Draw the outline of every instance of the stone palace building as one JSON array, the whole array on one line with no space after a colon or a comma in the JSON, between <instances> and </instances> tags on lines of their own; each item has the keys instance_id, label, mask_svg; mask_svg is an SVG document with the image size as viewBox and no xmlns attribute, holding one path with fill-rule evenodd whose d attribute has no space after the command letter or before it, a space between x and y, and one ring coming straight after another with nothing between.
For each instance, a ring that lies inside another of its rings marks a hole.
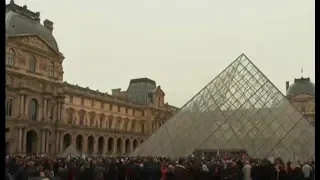
<instances>
[{"instance_id":1,"label":"stone palace building","mask_svg":"<svg viewBox=\"0 0 320 180\"><path fill-rule=\"evenodd\" d=\"M90 154L108 154L112 155L129 153L160 127L165 121L175 113L178 109L165 103L165 94L160 86L156 86L156 82L147 78L132 79L127 90L113 89L111 94L106 93L70 84L63 81L63 61L65 57L59 50L58 45L52 33L53 29L53 22L45 19L42 25L40 21L40 13L28 10L26 6L19 6L12 1L6 7L6 149L9 154L61 154L71 145L81 153Z\"/></svg>"},{"instance_id":2,"label":"stone palace building","mask_svg":"<svg viewBox=\"0 0 320 180\"><path fill-rule=\"evenodd\" d=\"M290 85L289 81L286 82L286 96L289 101L294 105L295 105L298 110L303 114L305 118L314 124L315 122L315 84L311 82L310 78L304 78L302 77L298 79L294 79L294 83Z\"/></svg>"}]
</instances>

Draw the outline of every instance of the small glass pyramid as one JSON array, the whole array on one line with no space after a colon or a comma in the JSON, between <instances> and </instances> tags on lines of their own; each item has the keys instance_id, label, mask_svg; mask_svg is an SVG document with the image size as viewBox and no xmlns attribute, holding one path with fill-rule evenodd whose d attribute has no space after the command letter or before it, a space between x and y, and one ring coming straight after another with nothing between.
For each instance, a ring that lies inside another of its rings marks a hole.
<instances>
[{"instance_id":1,"label":"small glass pyramid","mask_svg":"<svg viewBox=\"0 0 320 180\"><path fill-rule=\"evenodd\" d=\"M188 102L184 105L180 111L161 127L130 155L135 156L161 156L178 157L192 153L198 149L245 149L250 157L266 157L270 156L283 158L285 160L310 158L314 157L315 139L314 141L315 131L314 126L306 119L302 115L270 81L243 53Z\"/></svg>"}]
</instances>

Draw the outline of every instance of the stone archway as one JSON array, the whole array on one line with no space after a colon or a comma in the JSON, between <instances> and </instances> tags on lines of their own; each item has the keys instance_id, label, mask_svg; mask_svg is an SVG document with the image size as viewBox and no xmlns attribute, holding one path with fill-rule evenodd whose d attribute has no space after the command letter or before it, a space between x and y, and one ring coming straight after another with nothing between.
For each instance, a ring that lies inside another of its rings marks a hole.
<instances>
[{"instance_id":1,"label":"stone archway","mask_svg":"<svg viewBox=\"0 0 320 180\"><path fill-rule=\"evenodd\" d=\"M135 138L133 141L133 150L135 150L136 149L138 145L138 142Z\"/></svg>"},{"instance_id":2,"label":"stone archway","mask_svg":"<svg viewBox=\"0 0 320 180\"><path fill-rule=\"evenodd\" d=\"M119 138L117 140L116 146L117 144L117 152L116 150L117 154L121 154L122 152L122 147L123 149L122 144L122 140L123 139Z\"/></svg>"},{"instance_id":3,"label":"stone archway","mask_svg":"<svg viewBox=\"0 0 320 180\"><path fill-rule=\"evenodd\" d=\"M130 153L130 141L131 140L127 139L125 141L125 153Z\"/></svg>"},{"instance_id":4,"label":"stone archway","mask_svg":"<svg viewBox=\"0 0 320 180\"><path fill-rule=\"evenodd\" d=\"M37 132L33 130L29 130L26 135L26 154L29 155L33 155L37 154L38 150L38 136Z\"/></svg>"},{"instance_id":5,"label":"stone archway","mask_svg":"<svg viewBox=\"0 0 320 180\"><path fill-rule=\"evenodd\" d=\"M83 144L84 140L83 135L78 135L76 138L76 148L78 152L82 153L83 151Z\"/></svg>"},{"instance_id":6,"label":"stone archway","mask_svg":"<svg viewBox=\"0 0 320 180\"><path fill-rule=\"evenodd\" d=\"M98 140L98 154L103 154L104 152L103 153L104 147L104 137L100 136Z\"/></svg>"},{"instance_id":7,"label":"stone archway","mask_svg":"<svg viewBox=\"0 0 320 180\"><path fill-rule=\"evenodd\" d=\"M64 135L63 140L63 151L64 151L71 145L72 141L72 136L68 133Z\"/></svg>"},{"instance_id":8,"label":"stone archway","mask_svg":"<svg viewBox=\"0 0 320 180\"><path fill-rule=\"evenodd\" d=\"M94 150L94 138L92 135L88 137L87 142L87 150L88 154L92 154Z\"/></svg>"},{"instance_id":9,"label":"stone archway","mask_svg":"<svg viewBox=\"0 0 320 180\"><path fill-rule=\"evenodd\" d=\"M114 141L112 137L108 138L108 153L110 154L114 153L113 152Z\"/></svg>"}]
</instances>

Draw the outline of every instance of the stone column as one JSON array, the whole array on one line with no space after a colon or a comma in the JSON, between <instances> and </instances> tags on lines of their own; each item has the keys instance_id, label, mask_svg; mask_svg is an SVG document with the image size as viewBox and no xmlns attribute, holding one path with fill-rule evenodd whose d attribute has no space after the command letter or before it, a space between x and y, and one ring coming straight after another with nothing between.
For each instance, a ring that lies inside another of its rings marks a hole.
<instances>
[{"instance_id":1,"label":"stone column","mask_svg":"<svg viewBox=\"0 0 320 180\"><path fill-rule=\"evenodd\" d=\"M76 139L77 137L73 135L72 136L72 140L71 144L76 148L77 147L76 144Z\"/></svg>"},{"instance_id":2,"label":"stone column","mask_svg":"<svg viewBox=\"0 0 320 180\"><path fill-rule=\"evenodd\" d=\"M91 154L97 154L98 146L97 139L94 139L93 146L93 153Z\"/></svg>"},{"instance_id":3,"label":"stone column","mask_svg":"<svg viewBox=\"0 0 320 180\"><path fill-rule=\"evenodd\" d=\"M117 154L117 139L115 138L113 138L113 149L112 153L113 155Z\"/></svg>"},{"instance_id":4,"label":"stone column","mask_svg":"<svg viewBox=\"0 0 320 180\"><path fill-rule=\"evenodd\" d=\"M26 128L22 128L22 147L21 145L22 150L21 151L22 153L26 153L26 140L27 136L26 138L27 134L27 133L25 129Z\"/></svg>"},{"instance_id":5,"label":"stone column","mask_svg":"<svg viewBox=\"0 0 320 180\"><path fill-rule=\"evenodd\" d=\"M48 109L47 104L48 101L45 97L44 99L43 111L43 115L44 119L47 119L47 113Z\"/></svg>"},{"instance_id":6,"label":"stone column","mask_svg":"<svg viewBox=\"0 0 320 180\"><path fill-rule=\"evenodd\" d=\"M88 153L87 149L88 145L88 137L86 136L84 136L84 139L82 140L84 140L82 144L82 149L84 154L87 154Z\"/></svg>"},{"instance_id":7,"label":"stone column","mask_svg":"<svg viewBox=\"0 0 320 180\"><path fill-rule=\"evenodd\" d=\"M60 113L61 115L61 104L58 100L57 105L57 115L56 119L58 120L62 119L59 117L61 117Z\"/></svg>"},{"instance_id":8,"label":"stone column","mask_svg":"<svg viewBox=\"0 0 320 180\"><path fill-rule=\"evenodd\" d=\"M63 136L62 131L59 131L60 136L59 134L60 138L60 144L59 142L60 149L60 153L63 153L64 149L63 148Z\"/></svg>"},{"instance_id":9,"label":"stone column","mask_svg":"<svg viewBox=\"0 0 320 180\"><path fill-rule=\"evenodd\" d=\"M133 152L132 151L133 145L132 140L129 140L129 153Z\"/></svg>"},{"instance_id":10,"label":"stone column","mask_svg":"<svg viewBox=\"0 0 320 180\"><path fill-rule=\"evenodd\" d=\"M24 114L24 96L22 93L20 96L20 101L19 114Z\"/></svg>"},{"instance_id":11,"label":"stone column","mask_svg":"<svg viewBox=\"0 0 320 180\"><path fill-rule=\"evenodd\" d=\"M46 149L45 147L46 151L47 155L50 151L49 152L49 147L50 139L49 130L47 130L45 131L46 139L46 145L45 143Z\"/></svg>"},{"instance_id":12,"label":"stone column","mask_svg":"<svg viewBox=\"0 0 320 180\"><path fill-rule=\"evenodd\" d=\"M104 154L108 153L108 139L104 137L104 143L102 153L102 155L106 155Z\"/></svg>"},{"instance_id":13,"label":"stone column","mask_svg":"<svg viewBox=\"0 0 320 180\"><path fill-rule=\"evenodd\" d=\"M125 154L126 152L125 153L126 148L125 144L125 140L122 140L122 144L121 147L122 145L121 154Z\"/></svg>"},{"instance_id":14,"label":"stone column","mask_svg":"<svg viewBox=\"0 0 320 180\"><path fill-rule=\"evenodd\" d=\"M47 152L45 150L45 137L46 139L45 134L45 130L43 129L41 129L41 152L43 153Z\"/></svg>"},{"instance_id":15,"label":"stone column","mask_svg":"<svg viewBox=\"0 0 320 180\"><path fill-rule=\"evenodd\" d=\"M133 140L130 140L130 152L134 151L133 150Z\"/></svg>"},{"instance_id":16,"label":"stone column","mask_svg":"<svg viewBox=\"0 0 320 180\"><path fill-rule=\"evenodd\" d=\"M22 129L23 128L19 127L17 129L17 135L18 133L17 140L17 151L19 154L22 150L22 140L23 142L22 135Z\"/></svg>"},{"instance_id":17,"label":"stone column","mask_svg":"<svg viewBox=\"0 0 320 180\"><path fill-rule=\"evenodd\" d=\"M58 154L60 150L60 146L59 148L60 143L60 139L59 130L57 130L55 136L56 134L55 145L55 153Z\"/></svg>"},{"instance_id":18,"label":"stone column","mask_svg":"<svg viewBox=\"0 0 320 180\"><path fill-rule=\"evenodd\" d=\"M27 95L24 95L24 99L23 97L25 103L24 104L24 114L28 115L28 108Z\"/></svg>"}]
</instances>

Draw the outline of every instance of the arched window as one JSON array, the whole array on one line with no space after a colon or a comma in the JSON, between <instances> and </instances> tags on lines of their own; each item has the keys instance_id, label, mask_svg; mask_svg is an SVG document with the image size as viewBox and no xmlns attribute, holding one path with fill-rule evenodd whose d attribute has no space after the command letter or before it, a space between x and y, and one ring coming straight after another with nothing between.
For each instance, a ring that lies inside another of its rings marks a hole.
<instances>
[{"instance_id":1,"label":"arched window","mask_svg":"<svg viewBox=\"0 0 320 180\"><path fill-rule=\"evenodd\" d=\"M94 117L92 115L90 118L90 126L94 126Z\"/></svg>"},{"instance_id":2,"label":"arched window","mask_svg":"<svg viewBox=\"0 0 320 180\"><path fill-rule=\"evenodd\" d=\"M80 120L79 124L81 125L84 125L84 113L80 113L79 122Z\"/></svg>"},{"instance_id":3,"label":"arched window","mask_svg":"<svg viewBox=\"0 0 320 180\"><path fill-rule=\"evenodd\" d=\"M68 113L68 124L72 124L73 122L72 123L73 118L73 114L70 110Z\"/></svg>"},{"instance_id":4,"label":"arched window","mask_svg":"<svg viewBox=\"0 0 320 180\"><path fill-rule=\"evenodd\" d=\"M145 123L141 123L141 132L144 133L145 133L144 124Z\"/></svg>"},{"instance_id":5,"label":"arched window","mask_svg":"<svg viewBox=\"0 0 320 180\"><path fill-rule=\"evenodd\" d=\"M12 116L12 104L13 100L11 99L7 99L6 104L6 113L5 111L6 115L7 116Z\"/></svg>"},{"instance_id":6,"label":"arched window","mask_svg":"<svg viewBox=\"0 0 320 180\"><path fill-rule=\"evenodd\" d=\"M29 60L29 69L31 72L35 72L36 70L36 60L35 56L31 56Z\"/></svg>"},{"instance_id":7,"label":"arched window","mask_svg":"<svg viewBox=\"0 0 320 180\"><path fill-rule=\"evenodd\" d=\"M101 116L99 118L99 127L102 128L103 128L104 118L105 117Z\"/></svg>"},{"instance_id":8,"label":"arched window","mask_svg":"<svg viewBox=\"0 0 320 180\"><path fill-rule=\"evenodd\" d=\"M38 103L35 99L31 99L28 106L29 110L28 112L29 116L30 119L35 121L37 120L38 110Z\"/></svg>"},{"instance_id":9,"label":"arched window","mask_svg":"<svg viewBox=\"0 0 320 180\"><path fill-rule=\"evenodd\" d=\"M6 61L6 65L13 66L14 66L16 54L14 50L11 48L10 48L7 53Z\"/></svg>"},{"instance_id":10,"label":"arched window","mask_svg":"<svg viewBox=\"0 0 320 180\"><path fill-rule=\"evenodd\" d=\"M131 129L132 132L135 132L135 122L132 122Z\"/></svg>"},{"instance_id":11,"label":"arched window","mask_svg":"<svg viewBox=\"0 0 320 180\"><path fill-rule=\"evenodd\" d=\"M53 77L54 75L54 63L52 62L49 63L49 69L48 67L49 71L49 76Z\"/></svg>"},{"instance_id":12,"label":"arched window","mask_svg":"<svg viewBox=\"0 0 320 180\"><path fill-rule=\"evenodd\" d=\"M109 118L109 129L113 129L112 128L113 119Z\"/></svg>"},{"instance_id":13,"label":"arched window","mask_svg":"<svg viewBox=\"0 0 320 180\"><path fill-rule=\"evenodd\" d=\"M53 120L54 110L54 106L52 103L51 105L49 117L50 120Z\"/></svg>"},{"instance_id":14,"label":"arched window","mask_svg":"<svg viewBox=\"0 0 320 180\"><path fill-rule=\"evenodd\" d=\"M102 128L103 128L103 120L100 119L99 122L99 127Z\"/></svg>"}]
</instances>

